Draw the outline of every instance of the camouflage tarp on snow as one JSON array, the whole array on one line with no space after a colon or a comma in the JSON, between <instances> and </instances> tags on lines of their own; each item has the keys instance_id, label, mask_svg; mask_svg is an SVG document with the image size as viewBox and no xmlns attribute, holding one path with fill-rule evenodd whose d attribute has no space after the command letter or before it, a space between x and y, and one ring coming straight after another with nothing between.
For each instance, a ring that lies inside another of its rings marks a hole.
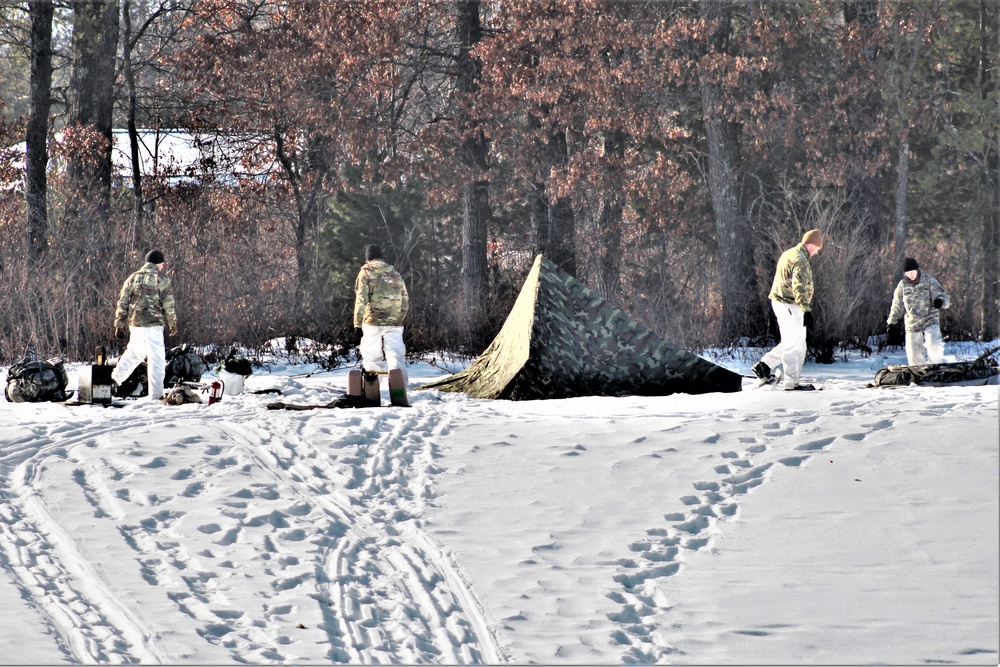
<instances>
[{"instance_id":1,"label":"camouflage tarp on snow","mask_svg":"<svg viewBox=\"0 0 1000 667\"><path fill-rule=\"evenodd\" d=\"M741 376L673 345L609 304L601 297L542 257L538 256L502 329L487 349L464 371L421 387L464 392L474 397L518 400L547 399L591 395L663 395L678 393L735 392L741 389Z\"/></svg>"}]
</instances>

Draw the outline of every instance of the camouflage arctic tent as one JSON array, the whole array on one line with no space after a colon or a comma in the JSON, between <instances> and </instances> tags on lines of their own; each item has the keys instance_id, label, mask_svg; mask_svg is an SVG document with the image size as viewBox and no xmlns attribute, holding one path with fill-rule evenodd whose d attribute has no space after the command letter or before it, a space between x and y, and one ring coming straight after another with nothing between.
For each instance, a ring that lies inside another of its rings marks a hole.
<instances>
[{"instance_id":1,"label":"camouflage arctic tent","mask_svg":"<svg viewBox=\"0 0 1000 667\"><path fill-rule=\"evenodd\" d=\"M536 259L517 299L500 332L484 352L466 370L421 387L466 393L474 397L519 400L563 398L590 395L665 395L677 393L735 392L741 389L741 376L673 345L614 307L581 283L539 255Z\"/></svg>"}]
</instances>

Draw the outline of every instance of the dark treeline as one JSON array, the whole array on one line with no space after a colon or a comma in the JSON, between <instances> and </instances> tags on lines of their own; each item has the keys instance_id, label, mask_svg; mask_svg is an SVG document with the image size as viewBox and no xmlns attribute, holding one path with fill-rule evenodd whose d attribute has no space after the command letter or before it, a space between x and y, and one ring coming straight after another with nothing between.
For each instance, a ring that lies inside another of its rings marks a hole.
<instances>
[{"instance_id":1,"label":"dark treeline","mask_svg":"<svg viewBox=\"0 0 1000 667\"><path fill-rule=\"evenodd\" d=\"M814 226L826 232L827 244L814 262L817 322L810 348L821 361L884 332L891 292L906 255L916 257L953 295L941 328L951 338L997 338L1000 237L1000 165L998 161L1000 5L996 0L906 1L899 0L495 1L385 2L210 0L0 1L0 364L30 352L86 359L96 344L112 344L111 321L119 286L151 247L163 249L178 298L179 342L254 346L282 334L332 342L349 340L354 279L368 243L379 243L408 281L412 301L407 333L410 348L480 351L500 326L535 253L545 255L625 311L679 344L694 348L746 340L761 343L772 334L766 297L777 255ZM199 153L194 161L170 149L177 137L195 138Z\"/></svg>"}]
</instances>

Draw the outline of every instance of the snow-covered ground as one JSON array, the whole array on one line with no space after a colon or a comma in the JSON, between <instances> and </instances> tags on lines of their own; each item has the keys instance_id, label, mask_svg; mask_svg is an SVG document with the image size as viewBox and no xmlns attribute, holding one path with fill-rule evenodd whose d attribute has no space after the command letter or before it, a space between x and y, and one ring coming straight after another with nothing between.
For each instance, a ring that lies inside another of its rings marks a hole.
<instances>
[{"instance_id":1,"label":"snow-covered ground","mask_svg":"<svg viewBox=\"0 0 1000 667\"><path fill-rule=\"evenodd\" d=\"M997 664L1000 659L998 387L866 389L882 359L855 359L829 366L807 365L805 374L824 383L823 392L783 392L765 388L733 394L578 399L515 403L412 390L413 408L271 411L272 396L245 393L212 405L164 406L136 400L121 408L0 403L0 664L136 663L580 663L785 664L794 663ZM325 373L312 366L274 366L249 378L246 389L280 388L289 403L324 403L345 389L347 369ZM439 367L421 362L410 367L411 387L441 375ZM719 362L744 374L757 357ZM964 358L973 352L949 346L949 358ZM902 363L898 351L883 361Z\"/></svg>"}]
</instances>

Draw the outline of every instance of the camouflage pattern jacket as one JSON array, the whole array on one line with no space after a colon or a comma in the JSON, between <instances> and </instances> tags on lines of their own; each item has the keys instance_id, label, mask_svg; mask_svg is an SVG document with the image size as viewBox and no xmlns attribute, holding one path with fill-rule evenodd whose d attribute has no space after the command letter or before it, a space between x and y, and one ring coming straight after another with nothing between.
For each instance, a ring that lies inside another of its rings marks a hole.
<instances>
[{"instance_id":1,"label":"camouflage pattern jacket","mask_svg":"<svg viewBox=\"0 0 1000 667\"><path fill-rule=\"evenodd\" d=\"M354 314L354 326L359 328L362 324L378 326L402 326L408 311L408 292L401 276L394 268L382 259L375 259L367 262L360 270L356 280L356 296Z\"/></svg>"},{"instance_id":2,"label":"camouflage pattern jacket","mask_svg":"<svg viewBox=\"0 0 1000 667\"><path fill-rule=\"evenodd\" d=\"M116 309L114 325L116 329L123 329L127 326L139 327L168 326L173 332L178 328L171 280L153 264L148 262L126 279L121 290Z\"/></svg>"},{"instance_id":3,"label":"camouflage pattern jacket","mask_svg":"<svg viewBox=\"0 0 1000 667\"><path fill-rule=\"evenodd\" d=\"M903 317L906 331L911 332L923 331L931 325L940 323L940 309L934 308L933 303L937 297L943 300L942 308L950 307L950 297L935 278L921 270L914 282L905 277L900 281L894 291L891 310L886 323L892 326Z\"/></svg>"},{"instance_id":4,"label":"camouflage pattern jacket","mask_svg":"<svg viewBox=\"0 0 1000 667\"><path fill-rule=\"evenodd\" d=\"M803 313L810 311L814 292L814 286L813 277L809 260L809 254L804 244L800 244L782 253L778 261L769 299L787 304L795 303L800 307Z\"/></svg>"}]
</instances>

